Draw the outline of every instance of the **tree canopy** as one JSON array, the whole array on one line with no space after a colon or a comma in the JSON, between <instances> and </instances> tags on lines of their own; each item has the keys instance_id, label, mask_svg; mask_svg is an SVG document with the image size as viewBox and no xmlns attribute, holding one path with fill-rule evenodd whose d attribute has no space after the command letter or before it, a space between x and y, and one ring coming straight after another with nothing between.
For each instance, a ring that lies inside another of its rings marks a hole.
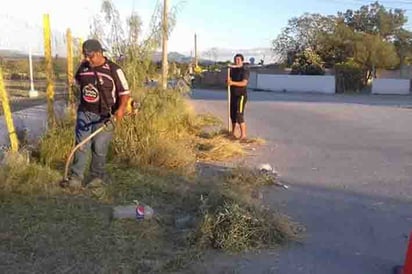
<instances>
[{"instance_id":1,"label":"tree canopy","mask_svg":"<svg viewBox=\"0 0 412 274\"><path fill-rule=\"evenodd\" d=\"M273 42L273 49L274 53L281 56L281 60L289 66L296 64L297 58L307 50L312 51L321 57L321 62L324 67L333 67L337 64L348 62L353 62L366 71L365 77L369 78L373 76L375 70L381 68L394 68L404 64L410 64L412 60L412 33L404 28L407 21L404 9L388 9L378 2L362 6L357 10L348 9L344 12L339 12L335 15L310 14L306 13L301 16L290 19L287 25Z\"/></svg>"}]
</instances>

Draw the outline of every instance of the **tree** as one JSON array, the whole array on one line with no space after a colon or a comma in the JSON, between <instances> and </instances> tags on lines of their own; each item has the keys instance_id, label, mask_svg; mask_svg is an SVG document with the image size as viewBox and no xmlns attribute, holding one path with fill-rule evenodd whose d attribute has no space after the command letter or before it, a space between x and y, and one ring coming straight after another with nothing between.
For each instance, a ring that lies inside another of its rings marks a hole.
<instances>
[{"instance_id":1,"label":"tree","mask_svg":"<svg viewBox=\"0 0 412 274\"><path fill-rule=\"evenodd\" d=\"M315 51L317 50L318 40L321 34L326 33L331 33L334 29L336 17L332 16L325 16L318 14L312 14L306 13L299 17L295 17L289 20L287 25L272 43L272 49L276 54L280 56L282 61L286 61L290 65L295 59L296 54L300 53L307 49Z\"/></svg>"},{"instance_id":2,"label":"tree","mask_svg":"<svg viewBox=\"0 0 412 274\"><path fill-rule=\"evenodd\" d=\"M102 20L103 19L98 16L94 16L91 24L89 27L89 38L96 39L104 43L105 31L104 27L103 26L105 25Z\"/></svg>"},{"instance_id":3,"label":"tree","mask_svg":"<svg viewBox=\"0 0 412 274\"><path fill-rule=\"evenodd\" d=\"M120 18L120 13L116 8L111 0L104 0L102 3L101 10L104 14L105 21L108 25L110 29L106 38L106 43L109 47L112 53L116 56L120 56L124 54L125 48L125 37L121 19Z\"/></svg>"},{"instance_id":4,"label":"tree","mask_svg":"<svg viewBox=\"0 0 412 274\"><path fill-rule=\"evenodd\" d=\"M377 2L367 5L361 6L359 10L348 10L344 13L338 13L338 17L341 24L333 34L334 42L330 44L336 49L344 50L345 54L340 59L336 58L335 62L342 62L352 57L354 62L358 63L364 71L364 82L371 78L379 68L392 68L399 64L402 54L408 51L408 33L402 30L403 25L407 22L407 20L402 9L388 10L382 5Z\"/></svg>"},{"instance_id":5,"label":"tree","mask_svg":"<svg viewBox=\"0 0 412 274\"><path fill-rule=\"evenodd\" d=\"M103 0L101 8L101 14L95 16L93 22L90 26L90 30L89 37L99 39L112 57L116 58L116 61L121 62L125 71L128 76L130 86L142 86L146 77L153 77L156 72L152 59L154 52L160 47L162 39L162 5L159 1L153 12L149 26L149 33L145 36L142 35L142 20L138 14L134 12L123 21L119 12L111 0ZM177 5L172 7L169 12L168 19L168 29L169 35L175 25L177 12L181 6Z\"/></svg>"},{"instance_id":6,"label":"tree","mask_svg":"<svg viewBox=\"0 0 412 274\"><path fill-rule=\"evenodd\" d=\"M311 50L309 49L308 49L298 54L296 59L292 66L292 69L291 74L306 75L323 75L324 71L322 67L322 61L320 56Z\"/></svg>"},{"instance_id":7,"label":"tree","mask_svg":"<svg viewBox=\"0 0 412 274\"><path fill-rule=\"evenodd\" d=\"M394 44L385 40L378 34L372 34L355 31L342 22L339 22L333 33L325 35L319 40L319 52L327 67L332 67L336 64L341 64L351 60L357 64L363 71L363 83L366 84L367 80L374 76L377 69L382 68L392 68L400 62Z\"/></svg>"},{"instance_id":8,"label":"tree","mask_svg":"<svg viewBox=\"0 0 412 274\"><path fill-rule=\"evenodd\" d=\"M355 48L355 42L358 55L362 55L360 48L366 48L372 35L377 37L384 42L395 44L397 54L401 60L401 64L407 60L410 52L411 44L411 36L403 27L407 21L404 10L398 9L387 9L378 2L362 6L357 10L348 10L345 12L338 12L336 16L325 16L318 14L305 14L301 16L290 19L287 26L277 38L273 42L273 50L282 57L283 61L290 65L296 60L297 55L301 53L306 49L310 49L320 55L326 67L332 67L336 64L345 62L354 56ZM379 48L388 50L387 56L391 57L386 59L392 59L393 55L393 48L384 43L379 43ZM375 66L386 67L388 62L377 62ZM360 47L361 42L365 42L364 46ZM362 64L363 67L370 67L366 64ZM376 55L370 51L371 56ZM366 60L363 56L360 60ZM394 63L393 59L390 63Z\"/></svg>"},{"instance_id":9,"label":"tree","mask_svg":"<svg viewBox=\"0 0 412 274\"><path fill-rule=\"evenodd\" d=\"M338 16L344 20L344 23L356 32L360 32L377 35L387 40L394 36L404 25L407 21L404 10L399 9L391 10L393 9L388 10L382 5L377 2L367 5L361 6L359 10L354 11L352 10L348 10L344 13L338 13Z\"/></svg>"},{"instance_id":10,"label":"tree","mask_svg":"<svg viewBox=\"0 0 412 274\"><path fill-rule=\"evenodd\" d=\"M339 63L343 63L353 56L353 50L352 46L355 38L355 34L353 30L348 27L343 21L338 21L333 31L334 32L321 34L319 37L317 51L319 55L322 59L324 61L325 67L330 68L334 67L335 64Z\"/></svg>"},{"instance_id":11,"label":"tree","mask_svg":"<svg viewBox=\"0 0 412 274\"><path fill-rule=\"evenodd\" d=\"M134 45L138 44L139 38L141 34L142 28L142 21L140 17L136 12L132 12L131 16L127 19L128 37L128 44L130 45Z\"/></svg>"},{"instance_id":12,"label":"tree","mask_svg":"<svg viewBox=\"0 0 412 274\"><path fill-rule=\"evenodd\" d=\"M364 80L365 82L375 76L376 70L380 68L393 68L399 64L399 60L397 55L395 46L392 43L384 41L380 35L374 35L366 33L357 33L356 36L353 47L353 58L356 63L360 64L365 71L365 76Z\"/></svg>"},{"instance_id":13,"label":"tree","mask_svg":"<svg viewBox=\"0 0 412 274\"><path fill-rule=\"evenodd\" d=\"M394 40L394 44L399 58L400 66L401 68L405 63L410 63L410 59L412 56L412 32L406 30L402 28L395 34Z\"/></svg>"}]
</instances>

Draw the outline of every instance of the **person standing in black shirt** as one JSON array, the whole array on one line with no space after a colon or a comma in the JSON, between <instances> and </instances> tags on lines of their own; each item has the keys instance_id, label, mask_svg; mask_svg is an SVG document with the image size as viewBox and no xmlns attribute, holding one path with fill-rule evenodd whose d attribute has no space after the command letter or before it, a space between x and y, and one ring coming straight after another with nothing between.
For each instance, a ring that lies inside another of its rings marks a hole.
<instances>
[{"instance_id":1,"label":"person standing in black shirt","mask_svg":"<svg viewBox=\"0 0 412 274\"><path fill-rule=\"evenodd\" d=\"M76 144L78 144L98 129L114 114L116 121L120 121L125 113L128 102L130 98L130 92L124 72L118 65L106 58L103 54L104 50L98 40L90 39L83 43L82 47L84 58L77 71L75 77L77 83L80 89L80 101L77 112L76 127L75 131L76 139ZM75 154L73 163L71 167L71 174L68 183L69 188L80 188L83 184L85 170L90 149L92 153L90 168L91 185L95 182L104 182L106 158L113 131L105 130L92 138L91 142L84 144Z\"/></svg>"},{"instance_id":2,"label":"person standing in black shirt","mask_svg":"<svg viewBox=\"0 0 412 274\"><path fill-rule=\"evenodd\" d=\"M247 101L247 88L249 77L249 71L244 65L244 58L242 54L235 54L234 61L235 65L231 68L230 73L228 80L228 84L230 87L231 94L230 109L230 116L232 124L232 136L236 138L235 132L237 123L239 124L240 130L240 140L246 140L246 125L244 117L245 106Z\"/></svg>"}]
</instances>

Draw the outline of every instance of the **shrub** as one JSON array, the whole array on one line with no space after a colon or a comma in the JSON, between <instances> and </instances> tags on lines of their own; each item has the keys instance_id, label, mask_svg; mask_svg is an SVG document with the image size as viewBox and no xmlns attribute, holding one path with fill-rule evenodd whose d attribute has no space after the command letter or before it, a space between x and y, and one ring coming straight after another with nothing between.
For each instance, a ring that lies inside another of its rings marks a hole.
<instances>
[{"instance_id":1,"label":"shrub","mask_svg":"<svg viewBox=\"0 0 412 274\"><path fill-rule=\"evenodd\" d=\"M296 75L324 75L325 71L322 67L322 61L319 55L309 50L305 50L305 51L297 55L295 61L292 66L292 69L291 74Z\"/></svg>"},{"instance_id":2,"label":"shrub","mask_svg":"<svg viewBox=\"0 0 412 274\"><path fill-rule=\"evenodd\" d=\"M356 63L352 61L348 61L348 62L336 64L335 67L336 82L337 92L340 93L344 93L348 91L358 92L366 85L363 81L364 77L364 70Z\"/></svg>"}]
</instances>

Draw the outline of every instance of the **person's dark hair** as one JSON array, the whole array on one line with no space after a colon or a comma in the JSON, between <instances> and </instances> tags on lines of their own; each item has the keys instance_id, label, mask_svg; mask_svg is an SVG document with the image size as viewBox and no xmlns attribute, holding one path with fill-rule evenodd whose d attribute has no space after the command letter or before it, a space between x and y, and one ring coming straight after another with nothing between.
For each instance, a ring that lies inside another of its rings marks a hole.
<instances>
[{"instance_id":1,"label":"person's dark hair","mask_svg":"<svg viewBox=\"0 0 412 274\"><path fill-rule=\"evenodd\" d=\"M244 56L241 54L239 53L234 56L234 60L238 57L240 57L243 63L244 59Z\"/></svg>"}]
</instances>

